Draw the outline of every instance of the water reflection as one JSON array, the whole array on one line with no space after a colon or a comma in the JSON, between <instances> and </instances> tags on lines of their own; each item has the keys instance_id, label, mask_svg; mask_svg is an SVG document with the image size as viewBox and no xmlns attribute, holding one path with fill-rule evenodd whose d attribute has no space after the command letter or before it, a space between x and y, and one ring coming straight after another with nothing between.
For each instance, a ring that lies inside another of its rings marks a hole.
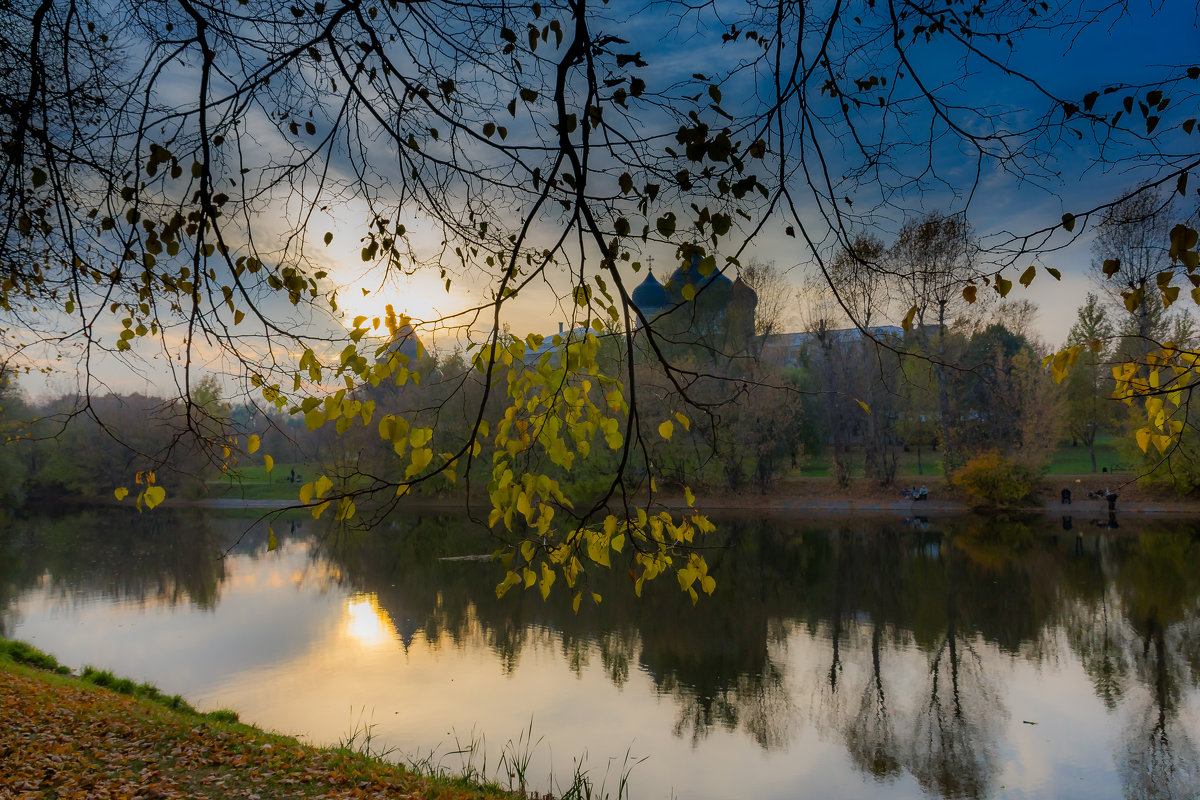
<instances>
[{"instance_id":1,"label":"water reflection","mask_svg":"<svg viewBox=\"0 0 1200 800\"><path fill-rule=\"evenodd\" d=\"M389 658L380 671L414 669L413 656L485 652L513 688L528 664L536 663L544 688L547 652L578 681L597 673L618 692L669 704L669 735L700 759L713 760L706 742L719 737L725 753L740 739L763 753L812 751L813 738L837 747L852 777L829 778L834 795L981 797L1020 793L1021 779L1044 770L1029 795L1194 798L1200 772L1196 741L1200 671L1200 536L1192 523L1060 524L1060 520L962 520L828 525L774 520L723 525L709 559L719 592L697 608L667 584L649 589L639 602L619 572L592 577L605 602L572 614L566 596L555 602L517 593L495 600L496 566L461 556L489 552L492 543L460 520L431 515L396 519L371 534L285 531L283 553L266 554L262 532L243 539L238 552L248 565L298 558L286 582L287 591L337 596L338 639ZM0 622L18 635L37 625L27 608L35 595L67 604L97 601L216 610L233 577L219 555L242 533L243 521L167 514L119 520L98 513L13 524L0 532ZM679 777L703 766L672 765L673 785L683 795L717 794L702 782L686 792ZM630 720L628 738L645 735L640 718ZM760 794L786 797L795 790L763 788Z\"/></svg>"}]
</instances>

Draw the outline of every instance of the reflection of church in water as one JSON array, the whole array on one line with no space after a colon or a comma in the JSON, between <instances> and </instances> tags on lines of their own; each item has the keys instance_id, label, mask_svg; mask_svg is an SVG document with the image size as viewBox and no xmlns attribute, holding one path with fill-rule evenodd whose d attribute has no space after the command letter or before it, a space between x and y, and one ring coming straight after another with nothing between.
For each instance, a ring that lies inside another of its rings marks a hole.
<instances>
[{"instance_id":1,"label":"reflection of church in water","mask_svg":"<svg viewBox=\"0 0 1200 800\"><path fill-rule=\"evenodd\" d=\"M757 293L739 277L732 281L714 267L705 275L702 269L700 259L694 255L690 263L682 265L673 272L664 285L657 280L652 271L632 292L631 298L639 313L638 326L651 325L654 332L674 342L707 344L731 354L743 350L751 341L755 332L755 311L758 301Z\"/></svg>"}]
</instances>

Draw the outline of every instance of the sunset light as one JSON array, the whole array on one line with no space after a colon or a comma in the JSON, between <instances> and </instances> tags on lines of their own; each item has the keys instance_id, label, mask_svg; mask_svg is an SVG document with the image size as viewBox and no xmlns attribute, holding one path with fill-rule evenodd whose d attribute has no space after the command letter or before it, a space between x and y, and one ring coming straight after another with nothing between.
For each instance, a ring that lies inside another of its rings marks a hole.
<instances>
[{"instance_id":1,"label":"sunset light","mask_svg":"<svg viewBox=\"0 0 1200 800\"><path fill-rule=\"evenodd\" d=\"M385 611L380 608L375 593L352 596L346 601L346 615L345 619L346 631L349 637L366 647L378 647L395 638L395 631Z\"/></svg>"}]
</instances>

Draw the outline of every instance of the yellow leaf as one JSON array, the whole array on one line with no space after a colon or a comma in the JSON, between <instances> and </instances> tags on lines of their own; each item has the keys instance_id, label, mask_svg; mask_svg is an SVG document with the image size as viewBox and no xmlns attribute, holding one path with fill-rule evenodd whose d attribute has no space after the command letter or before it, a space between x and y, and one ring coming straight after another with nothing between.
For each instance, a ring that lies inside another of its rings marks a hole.
<instances>
[{"instance_id":1,"label":"yellow leaf","mask_svg":"<svg viewBox=\"0 0 1200 800\"><path fill-rule=\"evenodd\" d=\"M695 288L692 284L688 283L681 288L681 294L684 300L689 301L694 300L696 292Z\"/></svg>"},{"instance_id":2,"label":"yellow leaf","mask_svg":"<svg viewBox=\"0 0 1200 800\"><path fill-rule=\"evenodd\" d=\"M114 494L115 498L119 501L124 499L128 495L129 491L126 487L119 487L114 490Z\"/></svg>"},{"instance_id":3,"label":"yellow leaf","mask_svg":"<svg viewBox=\"0 0 1200 800\"><path fill-rule=\"evenodd\" d=\"M268 551L274 551L280 546L273 528L269 528L268 543Z\"/></svg>"},{"instance_id":4,"label":"yellow leaf","mask_svg":"<svg viewBox=\"0 0 1200 800\"><path fill-rule=\"evenodd\" d=\"M1136 438L1138 446L1143 452L1147 451L1150 442L1151 434L1150 430L1146 428L1136 430Z\"/></svg>"},{"instance_id":5,"label":"yellow leaf","mask_svg":"<svg viewBox=\"0 0 1200 800\"><path fill-rule=\"evenodd\" d=\"M268 473L272 471L274 466L274 461L271 455L264 455L264 464L265 468Z\"/></svg>"},{"instance_id":6,"label":"yellow leaf","mask_svg":"<svg viewBox=\"0 0 1200 800\"><path fill-rule=\"evenodd\" d=\"M695 497L690 487L685 486L684 488L685 500L688 506L691 507L693 506L695 501Z\"/></svg>"},{"instance_id":7,"label":"yellow leaf","mask_svg":"<svg viewBox=\"0 0 1200 800\"><path fill-rule=\"evenodd\" d=\"M668 420L661 423L658 427L658 432L663 439L670 440L673 434L673 424Z\"/></svg>"},{"instance_id":8,"label":"yellow leaf","mask_svg":"<svg viewBox=\"0 0 1200 800\"><path fill-rule=\"evenodd\" d=\"M918 310L918 306L914 304L907 313L902 322L902 327L904 331L911 330L912 326L913 320Z\"/></svg>"},{"instance_id":9,"label":"yellow leaf","mask_svg":"<svg viewBox=\"0 0 1200 800\"><path fill-rule=\"evenodd\" d=\"M321 475L315 483L314 487L315 493L317 497L322 497L333 487L333 483L327 476Z\"/></svg>"},{"instance_id":10,"label":"yellow leaf","mask_svg":"<svg viewBox=\"0 0 1200 800\"><path fill-rule=\"evenodd\" d=\"M299 500L302 505L308 505L312 499L314 491L314 485L311 483L305 483L301 488L299 494Z\"/></svg>"},{"instance_id":11,"label":"yellow leaf","mask_svg":"<svg viewBox=\"0 0 1200 800\"><path fill-rule=\"evenodd\" d=\"M577 592L574 597L572 603L573 612L578 613L579 608L582 595L582 592Z\"/></svg>"},{"instance_id":12,"label":"yellow leaf","mask_svg":"<svg viewBox=\"0 0 1200 800\"><path fill-rule=\"evenodd\" d=\"M1031 284L1035 276L1036 272L1035 266L1031 265L1020 276L1019 281L1026 289Z\"/></svg>"},{"instance_id":13,"label":"yellow leaf","mask_svg":"<svg viewBox=\"0 0 1200 800\"><path fill-rule=\"evenodd\" d=\"M543 599L547 599L553 584L556 578L556 574L544 561L541 566L542 572L542 577L539 586Z\"/></svg>"},{"instance_id":14,"label":"yellow leaf","mask_svg":"<svg viewBox=\"0 0 1200 800\"><path fill-rule=\"evenodd\" d=\"M315 408L305 413L305 421L306 427L310 430L316 430L323 426L326 420L325 414L319 409Z\"/></svg>"},{"instance_id":15,"label":"yellow leaf","mask_svg":"<svg viewBox=\"0 0 1200 800\"><path fill-rule=\"evenodd\" d=\"M614 551L621 553L625 540L625 534L619 534L612 537L610 544Z\"/></svg>"},{"instance_id":16,"label":"yellow leaf","mask_svg":"<svg viewBox=\"0 0 1200 800\"><path fill-rule=\"evenodd\" d=\"M690 430L690 421L687 416L679 412L675 412L675 418L685 430Z\"/></svg>"},{"instance_id":17,"label":"yellow leaf","mask_svg":"<svg viewBox=\"0 0 1200 800\"><path fill-rule=\"evenodd\" d=\"M515 506L518 513L520 513L525 517L527 521L532 521L533 511L530 503L530 499L528 494L521 492L518 496Z\"/></svg>"},{"instance_id":18,"label":"yellow leaf","mask_svg":"<svg viewBox=\"0 0 1200 800\"><path fill-rule=\"evenodd\" d=\"M260 439L259 435L255 434L249 437L247 443L247 454L253 454L260 448Z\"/></svg>"},{"instance_id":19,"label":"yellow leaf","mask_svg":"<svg viewBox=\"0 0 1200 800\"><path fill-rule=\"evenodd\" d=\"M433 454L431 448L420 448L412 451L412 465L419 471L425 469L431 462Z\"/></svg>"},{"instance_id":20,"label":"yellow leaf","mask_svg":"<svg viewBox=\"0 0 1200 800\"><path fill-rule=\"evenodd\" d=\"M865 402L856 398L857 403L868 415L871 414L871 410L868 404Z\"/></svg>"},{"instance_id":21,"label":"yellow leaf","mask_svg":"<svg viewBox=\"0 0 1200 800\"><path fill-rule=\"evenodd\" d=\"M150 486L145 490L144 499L147 508L152 509L161 503L165 499L166 493L162 487L158 486Z\"/></svg>"}]
</instances>

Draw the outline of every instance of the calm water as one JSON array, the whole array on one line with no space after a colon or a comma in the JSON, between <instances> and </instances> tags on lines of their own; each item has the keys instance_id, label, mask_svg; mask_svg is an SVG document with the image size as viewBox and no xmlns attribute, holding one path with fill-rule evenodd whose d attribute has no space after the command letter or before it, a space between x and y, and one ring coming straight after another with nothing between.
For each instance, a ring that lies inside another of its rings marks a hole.
<instances>
[{"instance_id":1,"label":"calm water","mask_svg":"<svg viewBox=\"0 0 1200 800\"><path fill-rule=\"evenodd\" d=\"M282 547L267 553L266 531L234 517L163 510L142 517L111 511L0 523L0 632L37 644L71 666L94 664L186 696L202 708L231 707L255 724L328 744L370 725L374 745L451 770L462 768L461 745L474 740L473 766L504 784L495 767L506 744L524 750L532 729L531 789L566 782L578 758L611 793L628 756L633 798L918 798L922 797L1197 798L1200 789L1200 522L1123 520L1117 531L1078 515L1069 530L1057 519L1005 524L972 519L943 521L765 520L725 525L709 558L720 589L696 609L666 580L639 603L623 575L607 576L603 604L572 615L565 593L544 604L536 593L495 600L496 566L485 561L445 559L490 551L493 545L456 518L401 516L369 535L331 534L306 522L276 524Z\"/></svg>"}]
</instances>

